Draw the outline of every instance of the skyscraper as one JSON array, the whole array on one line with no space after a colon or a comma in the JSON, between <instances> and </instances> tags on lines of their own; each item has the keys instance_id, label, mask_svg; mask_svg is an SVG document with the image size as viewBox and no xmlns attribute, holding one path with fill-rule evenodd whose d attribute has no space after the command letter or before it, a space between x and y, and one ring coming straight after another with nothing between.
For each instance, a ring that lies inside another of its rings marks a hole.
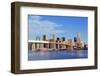
<instances>
[{"instance_id":1,"label":"skyscraper","mask_svg":"<svg viewBox=\"0 0 100 76\"><path fill-rule=\"evenodd\" d=\"M74 38L74 42L77 42L77 38L75 36Z\"/></svg>"},{"instance_id":2,"label":"skyscraper","mask_svg":"<svg viewBox=\"0 0 100 76\"><path fill-rule=\"evenodd\" d=\"M77 42L79 45L81 41L80 34L81 33L77 32Z\"/></svg>"},{"instance_id":3,"label":"skyscraper","mask_svg":"<svg viewBox=\"0 0 100 76\"><path fill-rule=\"evenodd\" d=\"M36 40L40 40L40 37L38 36L37 35Z\"/></svg>"},{"instance_id":4,"label":"skyscraper","mask_svg":"<svg viewBox=\"0 0 100 76\"><path fill-rule=\"evenodd\" d=\"M62 37L62 41L65 41L65 37Z\"/></svg>"},{"instance_id":5,"label":"skyscraper","mask_svg":"<svg viewBox=\"0 0 100 76\"><path fill-rule=\"evenodd\" d=\"M46 41L47 40L47 36L45 35L43 35L43 40Z\"/></svg>"},{"instance_id":6,"label":"skyscraper","mask_svg":"<svg viewBox=\"0 0 100 76\"><path fill-rule=\"evenodd\" d=\"M57 37L57 41L60 41L60 39L61 38Z\"/></svg>"}]
</instances>

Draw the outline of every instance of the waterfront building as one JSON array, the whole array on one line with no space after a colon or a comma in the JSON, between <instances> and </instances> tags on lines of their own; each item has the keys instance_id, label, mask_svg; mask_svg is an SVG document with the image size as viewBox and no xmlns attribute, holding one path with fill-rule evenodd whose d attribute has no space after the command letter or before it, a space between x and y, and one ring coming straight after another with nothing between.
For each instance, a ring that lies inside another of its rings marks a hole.
<instances>
[{"instance_id":1,"label":"waterfront building","mask_svg":"<svg viewBox=\"0 0 100 76\"><path fill-rule=\"evenodd\" d=\"M47 35L43 35L43 40L46 41L47 39Z\"/></svg>"},{"instance_id":2,"label":"waterfront building","mask_svg":"<svg viewBox=\"0 0 100 76\"><path fill-rule=\"evenodd\" d=\"M71 50L75 49L76 50L87 49L88 48L87 44L83 44L85 43L81 40L80 33L79 34L78 32L76 37L73 38L75 39L70 39L66 40L65 37L61 37L60 39L60 37L56 37L56 35L54 34L50 35L52 36L50 40L49 38L48 40L47 35L43 35L43 39L42 39L38 36L37 35L36 40L29 40L28 43L28 49L34 51L39 51L44 50L42 51L46 50L44 51L52 50L50 51L57 50L55 51L60 50Z\"/></svg>"},{"instance_id":3,"label":"waterfront building","mask_svg":"<svg viewBox=\"0 0 100 76\"><path fill-rule=\"evenodd\" d=\"M80 47L84 47L84 43L81 39L81 44L82 46Z\"/></svg>"},{"instance_id":4,"label":"waterfront building","mask_svg":"<svg viewBox=\"0 0 100 76\"><path fill-rule=\"evenodd\" d=\"M81 40L79 31L78 33L77 31L77 43L79 43L80 45Z\"/></svg>"},{"instance_id":5,"label":"waterfront building","mask_svg":"<svg viewBox=\"0 0 100 76\"><path fill-rule=\"evenodd\" d=\"M55 34L52 34L52 43L53 49L56 49L56 38Z\"/></svg>"},{"instance_id":6,"label":"waterfront building","mask_svg":"<svg viewBox=\"0 0 100 76\"><path fill-rule=\"evenodd\" d=\"M61 39L62 42L65 41L65 37L62 37L62 41Z\"/></svg>"},{"instance_id":7,"label":"waterfront building","mask_svg":"<svg viewBox=\"0 0 100 76\"><path fill-rule=\"evenodd\" d=\"M36 40L40 40L41 38L38 36L37 35Z\"/></svg>"},{"instance_id":8,"label":"waterfront building","mask_svg":"<svg viewBox=\"0 0 100 76\"><path fill-rule=\"evenodd\" d=\"M74 37L74 41L76 44L77 40L77 39L78 38Z\"/></svg>"},{"instance_id":9,"label":"waterfront building","mask_svg":"<svg viewBox=\"0 0 100 76\"><path fill-rule=\"evenodd\" d=\"M84 44L84 50L87 50L88 48L88 46L85 42Z\"/></svg>"},{"instance_id":10,"label":"waterfront building","mask_svg":"<svg viewBox=\"0 0 100 76\"><path fill-rule=\"evenodd\" d=\"M75 47L75 48L79 50L80 49L82 49L83 45L80 34L81 33L77 32L77 37L74 37Z\"/></svg>"},{"instance_id":11,"label":"waterfront building","mask_svg":"<svg viewBox=\"0 0 100 76\"><path fill-rule=\"evenodd\" d=\"M72 39L68 39L68 50L73 50L73 44Z\"/></svg>"}]
</instances>

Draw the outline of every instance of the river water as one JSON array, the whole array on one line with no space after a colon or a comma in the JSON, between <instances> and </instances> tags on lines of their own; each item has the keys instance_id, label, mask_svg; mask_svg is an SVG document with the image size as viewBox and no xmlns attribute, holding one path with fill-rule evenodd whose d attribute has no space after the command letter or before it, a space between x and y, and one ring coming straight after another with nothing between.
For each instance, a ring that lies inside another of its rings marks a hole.
<instances>
[{"instance_id":1,"label":"river water","mask_svg":"<svg viewBox=\"0 0 100 76\"><path fill-rule=\"evenodd\" d=\"M37 52L34 52L30 50L28 52L28 58L29 62L31 60L50 60L63 59L77 59L82 58L80 59L87 58L88 58L88 50L75 50L71 51L67 50L61 51L55 51L41 52L43 51L39 52L41 51Z\"/></svg>"}]
</instances>

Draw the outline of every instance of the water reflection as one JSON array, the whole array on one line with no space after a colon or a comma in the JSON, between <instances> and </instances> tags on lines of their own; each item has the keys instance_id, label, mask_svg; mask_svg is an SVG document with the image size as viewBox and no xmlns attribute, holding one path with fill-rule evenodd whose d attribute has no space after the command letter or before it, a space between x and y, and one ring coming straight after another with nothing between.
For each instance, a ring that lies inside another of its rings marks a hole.
<instances>
[{"instance_id":1,"label":"water reflection","mask_svg":"<svg viewBox=\"0 0 100 76\"><path fill-rule=\"evenodd\" d=\"M66 51L58 51L44 52L40 51L42 52L35 52L29 51L28 54L28 60L45 60L58 59L73 59L84 58L88 58L88 54L87 50L78 50L68 51L64 50Z\"/></svg>"}]
</instances>

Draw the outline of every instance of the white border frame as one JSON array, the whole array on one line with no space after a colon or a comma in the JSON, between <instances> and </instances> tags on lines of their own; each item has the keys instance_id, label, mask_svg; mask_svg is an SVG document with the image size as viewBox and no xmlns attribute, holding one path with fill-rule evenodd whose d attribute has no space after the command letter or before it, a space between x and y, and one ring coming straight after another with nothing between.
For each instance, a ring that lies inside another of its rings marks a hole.
<instances>
[{"instance_id":1,"label":"white border frame","mask_svg":"<svg viewBox=\"0 0 100 76\"><path fill-rule=\"evenodd\" d=\"M94 64L94 11L92 10L84 10L68 9L62 9L58 8L60 9L54 8L48 8L32 7L21 7L20 10L20 68L21 70L34 69L52 68L68 67L83 66L93 66ZM27 38L28 32L27 33L28 29L28 26L27 15L30 14L45 15L56 15L60 16L58 15L63 16L75 16L88 17L88 59L73 59L57 60L50 60L34 61L28 61L28 42L27 44L28 38L27 40L28 36Z\"/></svg>"}]
</instances>

